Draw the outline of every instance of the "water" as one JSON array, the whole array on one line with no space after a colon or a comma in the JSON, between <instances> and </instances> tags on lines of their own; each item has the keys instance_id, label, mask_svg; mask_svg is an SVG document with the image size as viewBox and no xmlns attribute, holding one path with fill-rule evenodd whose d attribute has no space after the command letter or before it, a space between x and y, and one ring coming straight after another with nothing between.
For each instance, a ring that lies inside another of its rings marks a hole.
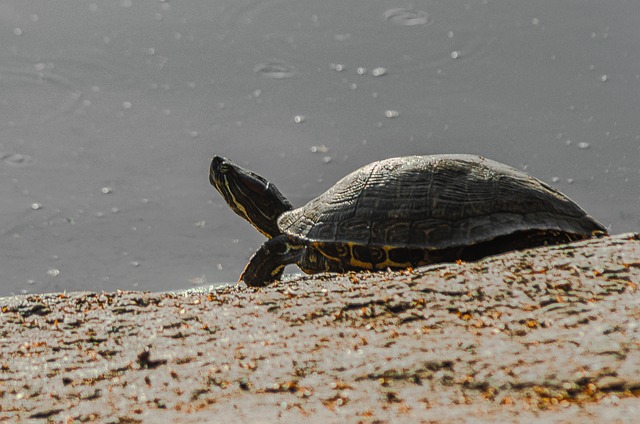
<instances>
[{"instance_id":1,"label":"water","mask_svg":"<svg viewBox=\"0 0 640 424\"><path fill-rule=\"evenodd\" d=\"M0 296L28 292L133 289L160 291L235 280L263 237L229 210L208 182L208 164L214 154L223 155L270 178L297 206L305 203L350 171L374 160L405 154L476 153L507 163L554 184L616 233L640 229L640 30L637 24L640 3L634 1L604 2L595 0L510 2L506 0L429 1L193 0L188 2L104 0L99 2L68 0L62 2L13 0L0 3Z\"/></svg>"}]
</instances>

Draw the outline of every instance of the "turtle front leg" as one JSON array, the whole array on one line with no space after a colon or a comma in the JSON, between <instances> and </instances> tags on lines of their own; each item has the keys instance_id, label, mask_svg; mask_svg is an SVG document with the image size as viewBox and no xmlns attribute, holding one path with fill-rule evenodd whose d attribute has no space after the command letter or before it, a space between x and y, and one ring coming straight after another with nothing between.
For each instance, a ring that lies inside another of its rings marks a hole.
<instances>
[{"instance_id":1,"label":"turtle front leg","mask_svg":"<svg viewBox=\"0 0 640 424\"><path fill-rule=\"evenodd\" d=\"M270 239L264 243L262 245L251 258L240 277L239 280L245 282L248 286L259 287L263 287L281 278L283 272L286 265L298 263L302 257L305 247L289 237L285 235L280 235Z\"/></svg>"}]
</instances>

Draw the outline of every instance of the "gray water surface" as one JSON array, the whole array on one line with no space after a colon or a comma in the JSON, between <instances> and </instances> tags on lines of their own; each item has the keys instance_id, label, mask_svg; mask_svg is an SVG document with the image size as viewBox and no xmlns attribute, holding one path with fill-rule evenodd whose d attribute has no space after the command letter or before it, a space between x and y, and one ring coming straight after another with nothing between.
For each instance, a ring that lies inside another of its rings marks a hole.
<instances>
[{"instance_id":1,"label":"gray water surface","mask_svg":"<svg viewBox=\"0 0 640 424\"><path fill-rule=\"evenodd\" d=\"M0 295L75 290L137 289L159 291L236 280L246 261L264 238L232 212L208 183L208 164L214 154L223 155L266 176L297 206L316 196L348 172L374 160L408 154L475 153L521 168L559 188L615 233L640 229L640 2L587 0L547 1L470 0L462 1L289 0L91 1L12 0L0 2Z\"/></svg>"}]
</instances>

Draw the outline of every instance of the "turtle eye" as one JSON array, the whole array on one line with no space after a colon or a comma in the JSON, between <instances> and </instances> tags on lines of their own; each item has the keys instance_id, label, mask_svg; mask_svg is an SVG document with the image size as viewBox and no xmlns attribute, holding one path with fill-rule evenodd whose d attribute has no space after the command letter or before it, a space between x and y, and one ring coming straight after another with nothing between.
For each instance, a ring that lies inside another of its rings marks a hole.
<instances>
[{"instance_id":1,"label":"turtle eye","mask_svg":"<svg viewBox=\"0 0 640 424\"><path fill-rule=\"evenodd\" d=\"M219 165L218 170L221 174L225 174L229 172L231 169L230 165L228 163L224 163L224 162Z\"/></svg>"}]
</instances>

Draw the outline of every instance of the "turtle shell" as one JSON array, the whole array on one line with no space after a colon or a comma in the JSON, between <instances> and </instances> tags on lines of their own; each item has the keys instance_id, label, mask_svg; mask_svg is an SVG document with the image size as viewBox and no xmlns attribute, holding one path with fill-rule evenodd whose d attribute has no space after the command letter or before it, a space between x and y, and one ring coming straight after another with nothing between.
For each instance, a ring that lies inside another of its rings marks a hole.
<instances>
[{"instance_id":1,"label":"turtle shell","mask_svg":"<svg viewBox=\"0 0 640 424\"><path fill-rule=\"evenodd\" d=\"M543 182L509 166L482 157L471 155L429 155L392 158L369 164L344 177L328 190L302 207L283 213L277 221L282 232L306 241L333 244L343 243L388 249L401 248L435 250L474 245L516 233L536 230L553 231L586 236L605 229L576 204L561 193Z\"/></svg>"}]
</instances>

